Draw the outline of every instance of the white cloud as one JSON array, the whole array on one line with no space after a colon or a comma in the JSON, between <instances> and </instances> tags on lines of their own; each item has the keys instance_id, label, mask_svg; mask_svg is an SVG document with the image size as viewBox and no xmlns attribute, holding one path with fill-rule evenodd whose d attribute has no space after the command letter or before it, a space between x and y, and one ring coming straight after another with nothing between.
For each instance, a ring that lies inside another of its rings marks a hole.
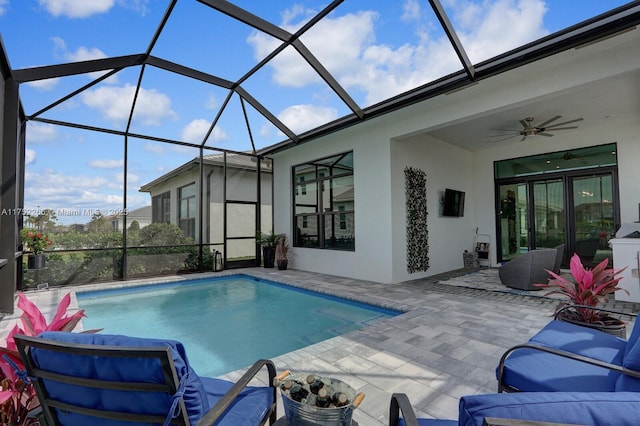
<instances>
[{"instance_id":1,"label":"white cloud","mask_svg":"<svg viewBox=\"0 0 640 426\"><path fill-rule=\"evenodd\" d=\"M472 18L465 16L467 25L458 30L458 34L470 58L476 63L544 36L550 33L543 27L543 17L547 10L544 0L496 0L487 9L472 8ZM505 22L517 23L517 25L505 26Z\"/></svg>"},{"instance_id":2,"label":"white cloud","mask_svg":"<svg viewBox=\"0 0 640 426\"><path fill-rule=\"evenodd\" d=\"M127 175L127 181L129 185L131 185L139 183L141 179L139 175L129 172ZM115 177L117 178L122 176L122 174L120 174Z\"/></svg>"},{"instance_id":3,"label":"white cloud","mask_svg":"<svg viewBox=\"0 0 640 426\"><path fill-rule=\"evenodd\" d=\"M149 142L145 144L143 149L148 152L155 154L164 154L165 150L164 146L163 145L158 143L154 144Z\"/></svg>"},{"instance_id":4,"label":"white cloud","mask_svg":"<svg viewBox=\"0 0 640 426\"><path fill-rule=\"evenodd\" d=\"M62 208L71 209L81 207L104 207L105 205L117 207L122 205L122 196L104 192L104 188L108 186L109 182L106 178L86 175L67 175L51 170L46 170L40 173L25 172L25 199L29 199L32 204L54 209Z\"/></svg>"},{"instance_id":5,"label":"white cloud","mask_svg":"<svg viewBox=\"0 0 640 426\"><path fill-rule=\"evenodd\" d=\"M294 132L298 133L312 129L335 119L338 118L338 112L333 108L322 107L311 105L295 105L287 108L278 115L278 118L288 127Z\"/></svg>"},{"instance_id":6,"label":"white cloud","mask_svg":"<svg viewBox=\"0 0 640 426\"><path fill-rule=\"evenodd\" d=\"M128 119L135 92L135 86L127 84L125 86L115 87L102 87L92 90L85 91L81 94L82 100L86 105L101 112L107 120L117 123L123 123ZM153 89L148 89L140 88L138 95L134 117L134 121L142 125L157 125L161 124L167 120L175 120L177 117L176 113L171 109L171 101L168 96Z\"/></svg>"},{"instance_id":7,"label":"white cloud","mask_svg":"<svg viewBox=\"0 0 640 426\"><path fill-rule=\"evenodd\" d=\"M67 48L66 43L64 39L58 36L54 36L50 38L54 46L54 50L57 51L65 51Z\"/></svg>"},{"instance_id":8,"label":"white cloud","mask_svg":"<svg viewBox=\"0 0 640 426\"><path fill-rule=\"evenodd\" d=\"M204 119L195 119L185 126L182 131L182 140L196 144L200 144L208 131L211 124L210 122ZM228 140L228 134L216 126L207 141L221 141Z\"/></svg>"},{"instance_id":9,"label":"white cloud","mask_svg":"<svg viewBox=\"0 0 640 426\"><path fill-rule=\"evenodd\" d=\"M181 139L187 142L194 143L201 143L204 137L210 126L209 122L203 119L195 119L185 126L182 130Z\"/></svg>"},{"instance_id":10,"label":"white cloud","mask_svg":"<svg viewBox=\"0 0 640 426\"><path fill-rule=\"evenodd\" d=\"M288 28L290 32L294 32L300 28L302 24L306 19L300 19L300 16L304 16L306 18L317 14L317 11L309 9L305 9L303 5L297 4L293 4L290 8L286 9L281 13L281 17L282 25Z\"/></svg>"},{"instance_id":11,"label":"white cloud","mask_svg":"<svg viewBox=\"0 0 640 426\"><path fill-rule=\"evenodd\" d=\"M26 149L25 152L25 164L28 165L36 161L37 155L35 151L31 149Z\"/></svg>"},{"instance_id":12,"label":"white cloud","mask_svg":"<svg viewBox=\"0 0 640 426\"><path fill-rule=\"evenodd\" d=\"M88 48L81 46L74 52L68 52L64 55L69 61L74 62L105 58L108 56L98 48Z\"/></svg>"},{"instance_id":13,"label":"white cloud","mask_svg":"<svg viewBox=\"0 0 640 426\"><path fill-rule=\"evenodd\" d=\"M27 122L26 135L26 139L28 143L34 143L54 141L60 138L56 127L52 125L47 124L35 123L30 121Z\"/></svg>"},{"instance_id":14,"label":"white cloud","mask_svg":"<svg viewBox=\"0 0 640 426\"><path fill-rule=\"evenodd\" d=\"M28 86L36 90L49 91L54 89L61 80L58 78L51 78L49 79L33 81L25 83Z\"/></svg>"},{"instance_id":15,"label":"white cloud","mask_svg":"<svg viewBox=\"0 0 640 426\"><path fill-rule=\"evenodd\" d=\"M120 168L124 168L124 160L120 159L102 159L98 160L93 160L89 162L89 166L95 168L105 169Z\"/></svg>"},{"instance_id":16,"label":"white cloud","mask_svg":"<svg viewBox=\"0 0 640 426\"><path fill-rule=\"evenodd\" d=\"M78 62L106 58L108 57L103 51L98 48L94 47L91 48L83 46L78 47L75 51L69 51L65 40L57 36L53 36L51 39L56 57L62 58L66 62ZM100 71L98 72L88 73L87 76L91 79L96 79L108 72L109 71ZM117 76L113 75L106 80L107 83L114 84L118 84Z\"/></svg>"},{"instance_id":17,"label":"white cloud","mask_svg":"<svg viewBox=\"0 0 640 426\"><path fill-rule=\"evenodd\" d=\"M339 78L340 74L349 73L360 65L359 56L366 46L372 43L375 37L374 30L374 23L378 16L376 12L365 11L352 14L348 14L335 18L325 18L303 36L302 40L309 50L316 55L327 69L334 73ZM273 79L280 85L287 87L302 87L322 81L318 75L294 49L288 48L270 62L274 70ZM249 44L253 46L256 58L262 58L275 49L281 43L261 33L255 32L248 39ZM285 28L292 31L295 25L289 24Z\"/></svg>"},{"instance_id":18,"label":"white cloud","mask_svg":"<svg viewBox=\"0 0 640 426\"><path fill-rule=\"evenodd\" d=\"M217 109L219 107L219 103L215 95L209 95L206 102L205 103L205 108L213 110Z\"/></svg>"},{"instance_id":19,"label":"white cloud","mask_svg":"<svg viewBox=\"0 0 640 426\"><path fill-rule=\"evenodd\" d=\"M421 10L420 3L416 0L406 0L403 5L403 14L400 18L404 21L411 21L419 19L421 14Z\"/></svg>"},{"instance_id":20,"label":"white cloud","mask_svg":"<svg viewBox=\"0 0 640 426\"><path fill-rule=\"evenodd\" d=\"M347 90L363 92L367 106L463 68L448 39L440 30L432 34L429 28L441 28L435 18L423 13L417 0L406 0L403 5L403 13L399 18L414 25L415 41L396 46L377 42L376 26L380 17L375 11L361 11L334 17L327 17L302 36L301 40ZM472 3L468 0L447 0L446 6L459 37L473 62L478 62L548 34L543 25L543 17L546 10L543 0L485 0L481 5ZM299 55L294 49L289 48L269 63L273 71L273 80L280 86L302 88L321 82L315 71ZM255 57L261 59L281 43L255 31L246 41L253 47ZM293 32L297 26L294 21L302 22L305 17L303 8L293 8L283 15L284 28ZM515 22L519 25L504 25Z\"/></svg>"},{"instance_id":21,"label":"white cloud","mask_svg":"<svg viewBox=\"0 0 640 426\"><path fill-rule=\"evenodd\" d=\"M5 14L7 9L6 7L9 3L9 1L7 0L0 0L0 16L4 15Z\"/></svg>"},{"instance_id":22,"label":"white cloud","mask_svg":"<svg viewBox=\"0 0 640 426\"><path fill-rule=\"evenodd\" d=\"M39 4L47 10L47 12L56 17L63 16L70 18L85 18L95 14L105 13L112 8L114 4L114 0L39 0Z\"/></svg>"},{"instance_id":23,"label":"white cloud","mask_svg":"<svg viewBox=\"0 0 640 426\"><path fill-rule=\"evenodd\" d=\"M141 16L145 16L149 11L149 0L118 0L118 5L138 12Z\"/></svg>"}]
</instances>

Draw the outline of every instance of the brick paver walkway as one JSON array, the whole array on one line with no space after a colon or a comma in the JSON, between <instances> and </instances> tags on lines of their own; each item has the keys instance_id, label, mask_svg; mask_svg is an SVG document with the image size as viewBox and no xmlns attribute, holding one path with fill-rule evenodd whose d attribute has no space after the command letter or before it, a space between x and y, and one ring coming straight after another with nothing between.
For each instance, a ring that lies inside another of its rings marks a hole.
<instances>
[{"instance_id":1,"label":"brick paver walkway","mask_svg":"<svg viewBox=\"0 0 640 426\"><path fill-rule=\"evenodd\" d=\"M253 268L244 270L225 271L216 275L241 272L304 288L400 310L405 313L344 335L274 358L278 371L289 369L295 372L310 372L340 378L367 396L353 416L360 426L386 426L390 396L394 392L404 392L408 395L419 417L457 418L458 398L465 394L496 392L495 368L503 352L511 346L525 341L549 321L558 300L439 284L441 280L472 272L468 270L458 270L432 277L391 285L292 270L282 271L272 269ZM53 289L43 292L33 292L29 297L51 316L61 295L70 289ZM609 307L632 313L638 312L639 305L631 303L611 302ZM5 317L0 323L0 332L4 335L17 315ZM240 376L241 370L224 376L233 380ZM131 285L135 283L113 283L117 286ZM186 279L182 276L163 279Z\"/></svg>"}]
</instances>

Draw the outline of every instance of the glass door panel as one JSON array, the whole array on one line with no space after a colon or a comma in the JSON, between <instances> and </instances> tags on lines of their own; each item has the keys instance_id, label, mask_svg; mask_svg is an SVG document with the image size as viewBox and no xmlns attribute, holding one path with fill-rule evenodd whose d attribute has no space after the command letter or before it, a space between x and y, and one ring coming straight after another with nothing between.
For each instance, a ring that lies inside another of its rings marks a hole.
<instances>
[{"instance_id":1,"label":"glass door panel","mask_svg":"<svg viewBox=\"0 0 640 426\"><path fill-rule=\"evenodd\" d=\"M521 252L528 251L528 225L527 214L528 210L527 205L527 186L523 183L505 184L499 186L500 206L500 212L499 223L501 239L500 241L501 257L499 260L506 261L518 256Z\"/></svg>"},{"instance_id":2,"label":"glass door panel","mask_svg":"<svg viewBox=\"0 0 640 426\"><path fill-rule=\"evenodd\" d=\"M553 248L565 242L565 206L564 187L562 179L549 180L533 182L533 220L535 232L535 240L530 246L537 249L548 248Z\"/></svg>"},{"instance_id":3,"label":"glass door panel","mask_svg":"<svg viewBox=\"0 0 640 426\"><path fill-rule=\"evenodd\" d=\"M573 212L575 227L575 243L574 250L580 257L585 266L593 266L608 257L612 265L612 250L608 245L608 241L615 234L615 225L612 176L608 174L585 177L577 177L572 179L573 202Z\"/></svg>"},{"instance_id":4,"label":"glass door panel","mask_svg":"<svg viewBox=\"0 0 640 426\"><path fill-rule=\"evenodd\" d=\"M256 203L226 202L226 215L227 220L226 233L226 242L225 263L226 267L255 266L256 256L256 242L255 238L256 232Z\"/></svg>"}]
</instances>

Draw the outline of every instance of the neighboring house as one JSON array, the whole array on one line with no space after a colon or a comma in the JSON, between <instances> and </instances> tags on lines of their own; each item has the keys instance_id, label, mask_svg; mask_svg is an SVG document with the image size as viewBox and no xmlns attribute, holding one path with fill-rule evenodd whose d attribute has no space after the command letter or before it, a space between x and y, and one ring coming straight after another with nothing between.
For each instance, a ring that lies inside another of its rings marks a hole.
<instances>
[{"instance_id":1,"label":"neighboring house","mask_svg":"<svg viewBox=\"0 0 640 426\"><path fill-rule=\"evenodd\" d=\"M255 257L255 237L258 216L264 233L272 230L272 167L270 159L261 161L260 194L257 190L257 160L249 155L228 153L203 156L203 184L200 188L200 160L196 158L176 168L141 187L139 191L149 193L151 197L151 218L153 223L172 223L181 228L185 235L197 242L201 241L199 213L197 199L201 192L203 199L204 223L202 231L202 243L213 245L217 250L222 251L222 244L227 243L227 259L247 257ZM258 205L262 206L258 214Z\"/></svg>"},{"instance_id":2,"label":"neighboring house","mask_svg":"<svg viewBox=\"0 0 640 426\"><path fill-rule=\"evenodd\" d=\"M140 228L148 225L152 223L151 206L146 206L132 210L128 210L126 215L121 214L109 216L114 231L120 232L124 229L125 219L127 229L131 226L134 221L137 222Z\"/></svg>"}]
</instances>

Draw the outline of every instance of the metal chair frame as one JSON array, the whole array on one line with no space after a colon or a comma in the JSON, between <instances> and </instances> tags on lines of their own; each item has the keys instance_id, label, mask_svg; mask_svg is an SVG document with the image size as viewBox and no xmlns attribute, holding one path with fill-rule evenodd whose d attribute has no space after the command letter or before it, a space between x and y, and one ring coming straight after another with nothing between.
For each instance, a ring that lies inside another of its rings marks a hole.
<instances>
[{"instance_id":1,"label":"metal chair frame","mask_svg":"<svg viewBox=\"0 0 640 426\"><path fill-rule=\"evenodd\" d=\"M93 388L123 391L137 391L166 393L173 395L180 386L170 347L136 347L83 344L55 341L16 334L15 340L28 375L32 380L42 411L37 417L45 420L47 425L56 426L60 425L55 409L107 419L146 423L163 423L166 416L118 412L94 409L70 404L51 398L46 388L44 380L53 380L57 382ZM160 363L165 383L142 383L98 380L61 374L40 369L34 362L31 352L32 348L84 356L120 358L156 358ZM276 388L272 385L276 372L273 362L269 360L258 360L245 373L217 403L202 418L196 426L212 425L232 403L239 394L263 368L267 369L269 386L273 388L273 403L261 422L263 426L268 420L272 425L276 420ZM170 422L179 426L190 426L183 398L179 400L180 414Z\"/></svg>"}]
</instances>

